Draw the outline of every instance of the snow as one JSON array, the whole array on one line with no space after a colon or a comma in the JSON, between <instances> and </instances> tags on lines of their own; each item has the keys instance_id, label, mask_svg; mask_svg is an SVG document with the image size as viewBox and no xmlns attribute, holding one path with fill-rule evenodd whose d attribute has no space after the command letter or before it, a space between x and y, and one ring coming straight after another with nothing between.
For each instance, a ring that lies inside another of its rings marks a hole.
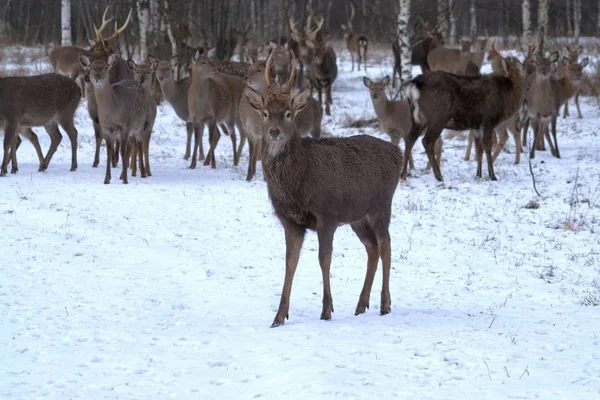
<instances>
[{"instance_id":1,"label":"snow","mask_svg":"<svg viewBox=\"0 0 600 400\"><path fill-rule=\"evenodd\" d=\"M285 249L283 231L273 214L259 164L257 178L246 183L247 149L238 167L233 167L230 140L224 135L217 150L217 170L201 166L192 171L182 158L185 146L185 127L166 103L160 106L150 149L153 177L131 179L123 186L114 171L111 185L103 185L105 156L103 148L100 168L91 168L95 141L84 101L77 112L79 171L70 173L70 145L66 134L46 173L38 173L35 152L28 141L19 149L19 173L0 179L0 344L0 399L190 399L277 398L530 399L590 399L600 397L600 319L597 307L584 306L600 299L600 114L593 98L581 98L584 120L559 118L558 131L562 160L538 151L531 165L542 197L535 196L526 156L515 167L512 137L508 143L512 154L501 153L495 165L498 182L475 178L475 161L464 162L465 137L446 138L442 166L445 182L440 184L424 168L427 160L419 144L415 149L416 172L396 192L390 231L392 239L391 315L379 316L379 271L366 315L353 316L366 269L366 251L349 227L340 227L335 235L331 279L335 310L332 321L319 321L322 285L318 263L316 234L307 234L292 291L290 318L283 327L268 329L277 309L283 280ZM349 120L375 117L360 71L350 72L347 52L339 52L340 74L334 86L333 116L324 118L323 130L334 137L364 133L390 140L374 128L344 128ZM391 72L391 52L388 60L371 59L368 75L375 79ZM36 129L45 152L50 142L42 129ZM525 207L535 201L540 208Z\"/></svg>"}]
</instances>

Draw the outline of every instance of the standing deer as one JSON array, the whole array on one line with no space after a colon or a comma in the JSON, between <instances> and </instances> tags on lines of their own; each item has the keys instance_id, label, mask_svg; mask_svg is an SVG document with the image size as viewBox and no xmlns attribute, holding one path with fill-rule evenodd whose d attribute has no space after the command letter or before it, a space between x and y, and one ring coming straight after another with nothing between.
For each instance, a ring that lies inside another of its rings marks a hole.
<instances>
[{"instance_id":1,"label":"standing deer","mask_svg":"<svg viewBox=\"0 0 600 400\"><path fill-rule=\"evenodd\" d=\"M62 138L58 125L65 130L71 142L71 171L77 171L77 143L78 133L74 125L74 115L81 99L81 92L79 86L72 80L66 76L54 73L25 77L12 77L0 78L0 127L4 127L3 158L0 170L0 176L6 176L9 156L12 162L11 173L16 173L18 169L16 150L18 139L17 132L28 134L28 128L42 125L51 138L51 142L49 150L40 166L40 170L46 170Z\"/></svg>"},{"instance_id":2,"label":"standing deer","mask_svg":"<svg viewBox=\"0 0 600 400\"><path fill-rule=\"evenodd\" d=\"M356 53L358 61L358 69L360 72L360 64L363 60L365 72L367 69L367 56L368 40L365 35L353 33L352 21L355 14L355 8L351 1L350 5L351 9L351 14L347 23L347 25L342 24L341 26L348 51L350 52L352 64L352 71L354 71L354 58Z\"/></svg>"},{"instance_id":3,"label":"standing deer","mask_svg":"<svg viewBox=\"0 0 600 400\"><path fill-rule=\"evenodd\" d=\"M256 165L261 155L262 125L262 120L261 116L257 114L248 101L245 96L242 96L239 107L239 113L249 144L250 151L247 180L250 181L256 172ZM296 131L298 135L303 136L309 134L314 138L319 138L321 134L321 123L323 114L323 110L318 101L311 96L307 100L307 104L305 108L299 112L296 118ZM267 92L266 80L265 73L271 75L269 71L274 67L275 54L271 53L266 62L262 61L255 62L249 69L247 84L254 90L266 96Z\"/></svg>"},{"instance_id":4,"label":"standing deer","mask_svg":"<svg viewBox=\"0 0 600 400\"><path fill-rule=\"evenodd\" d=\"M317 90L319 103L322 104L322 91L325 90L325 112L327 116L331 115L330 108L332 101L331 88L337 77L338 70L336 56L334 49L328 43L328 36L324 36L318 40L308 40L307 45L314 51L312 62L310 66L310 79L311 83Z\"/></svg>"},{"instance_id":5,"label":"standing deer","mask_svg":"<svg viewBox=\"0 0 600 400\"><path fill-rule=\"evenodd\" d=\"M21 137L26 139L31 142L34 147L39 162L39 166L38 171L44 171L44 158L42 150L37 136L33 130L29 127L23 127L18 129L18 134L16 138L17 144L16 142L15 151L17 151L22 142ZM12 154L12 149L10 149L8 157L11 161L11 165L15 166L12 163L13 159ZM18 171L18 166L13 168L14 172Z\"/></svg>"},{"instance_id":6,"label":"standing deer","mask_svg":"<svg viewBox=\"0 0 600 400\"><path fill-rule=\"evenodd\" d=\"M426 34L424 38L414 43L411 50L411 64L420 66L423 74L424 73L430 70L427 60L429 53L433 50L444 45L443 32L438 30L429 31L429 24L425 22L421 24ZM392 39L392 47L394 52L395 64L397 64L399 69L400 63L400 55L397 36Z\"/></svg>"},{"instance_id":7,"label":"standing deer","mask_svg":"<svg viewBox=\"0 0 600 400\"><path fill-rule=\"evenodd\" d=\"M385 91L390 82L390 77L386 76L380 81L373 81L367 77L363 77L363 83L368 88L373 106L375 112L379 121L380 130L384 132L390 137L392 144L398 146L401 138L403 139L406 147L407 136L411 129L413 124L410 105L407 100L393 101L389 100ZM435 155L438 162L441 166L441 156L443 144L442 137L437 139L435 146ZM410 169L414 169L414 163L412 153L405 153L405 157L409 160ZM431 169L431 163L427 162L426 170Z\"/></svg>"},{"instance_id":8,"label":"standing deer","mask_svg":"<svg viewBox=\"0 0 600 400\"><path fill-rule=\"evenodd\" d=\"M571 63L577 63L579 57L583 51L583 47L581 46L576 48L572 48L568 46L565 46L567 50L568 54L568 58ZM579 87L575 95L575 103L579 119L583 118L580 108L579 103L579 96L580 92ZM569 114L568 103L568 99L564 105L563 118L566 118Z\"/></svg>"},{"instance_id":9,"label":"standing deer","mask_svg":"<svg viewBox=\"0 0 600 400\"><path fill-rule=\"evenodd\" d=\"M116 67L120 57L116 54L110 55L107 62L102 59L93 60L81 53L80 59L81 64L90 71L90 78L92 82L98 107L99 121L103 136L107 145L107 163L104 184L110 183L112 154L115 140L120 142L121 149L122 171L120 178L123 184L128 184L127 172L131 145L131 140L135 140L138 151L143 151L143 139L147 121L147 113L150 99L144 87L132 80L125 80L111 84L109 78L109 70ZM140 156L140 170L143 176L145 169L142 156Z\"/></svg>"},{"instance_id":10,"label":"standing deer","mask_svg":"<svg viewBox=\"0 0 600 400\"><path fill-rule=\"evenodd\" d=\"M269 56L273 54L272 70L275 77L275 81L280 84L287 81L289 77L289 68L291 57L291 52L289 46L287 42L282 45L271 41L269 43L270 52ZM250 69L248 73L250 76Z\"/></svg>"},{"instance_id":11,"label":"standing deer","mask_svg":"<svg viewBox=\"0 0 600 400\"><path fill-rule=\"evenodd\" d=\"M498 76L464 77L440 71L434 71L428 74L420 75L410 81L404 88L405 97L409 99L413 113L413 126L408 136L406 152L409 153L420 134L425 130L423 143L437 180L442 181L442 175L434 155L434 146L443 129L465 130L470 129L476 130L477 170L477 177L482 177L482 157L485 150L487 161L488 173L491 180L497 180L494 172L491 149L493 129L516 113L523 102L524 84L518 66L503 58L504 68L507 72L507 76ZM401 177L405 180L407 173L407 161L405 158Z\"/></svg>"},{"instance_id":12,"label":"standing deer","mask_svg":"<svg viewBox=\"0 0 600 400\"><path fill-rule=\"evenodd\" d=\"M156 77L160 85L165 98L173 108L178 117L186 123L187 138L184 159L188 160L191 153L192 134L197 133L201 138L200 125L189 120L188 98L188 94L191 83L191 76L175 82L173 67L171 61L160 61L157 68ZM204 153L202 139L199 142L199 160L204 160ZM178 65L178 59L175 55L175 65Z\"/></svg>"},{"instance_id":13,"label":"standing deer","mask_svg":"<svg viewBox=\"0 0 600 400\"><path fill-rule=\"evenodd\" d=\"M313 48L307 43L310 41L322 41L321 30L324 23L324 18L321 16L316 22L316 26L312 28L312 16L309 14L305 28L298 30L296 26L297 25L291 17L289 20L289 26L291 34L291 37L295 43L295 45L289 49L294 52L295 57L297 55L300 67L300 73L298 77L299 86L304 86L305 74L304 68L310 68L313 60Z\"/></svg>"},{"instance_id":14,"label":"standing deer","mask_svg":"<svg viewBox=\"0 0 600 400\"><path fill-rule=\"evenodd\" d=\"M140 162L140 166L144 165L146 169L140 171L141 177L144 178L148 176L152 176L149 161L149 147L151 136L157 113L157 105L155 101L155 94L154 89L155 75L159 61L151 55L147 55L147 63L136 64L132 59L127 61L129 68L133 71L134 81L138 83L145 89L147 96L147 102L146 119L142 139L143 149L137 149L137 143L133 142L131 160L132 176L136 176L136 149L141 159L142 155L145 159Z\"/></svg>"},{"instance_id":15,"label":"standing deer","mask_svg":"<svg viewBox=\"0 0 600 400\"><path fill-rule=\"evenodd\" d=\"M286 249L286 266L284 282L279 307L271 327L283 325L288 316L292 283L306 230L313 230L317 232L319 244L319 259L323 281L323 303L321 319L330 320L333 307L330 285L330 269L334 234L339 225L350 224L354 232L365 246L368 256L366 277L354 315L363 314L369 306L371 290L379 258L382 260L383 276L380 311L381 315L391 313L391 297L389 289L389 280L391 268L391 243L389 231L392 201L398 182L403 156L399 148L388 142L366 135L343 138L326 138L322 139L302 138L297 134L296 119L302 109L306 107L311 92L306 88L293 96L291 92L295 68L295 58L293 55L290 78L283 90L270 87L268 70L265 74L267 92L264 96L250 87L246 88L245 95L250 105L263 119L262 152L262 165L272 206L285 231Z\"/></svg>"},{"instance_id":16,"label":"standing deer","mask_svg":"<svg viewBox=\"0 0 600 400\"><path fill-rule=\"evenodd\" d=\"M189 119L201 126L208 125L210 148L203 165L211 164L211 168L216 168L216 163L214 152L220 138L220 134L217 125L219 124L225 127L224 131L230 135L233 149L234 166L239 164L238 152L236 152L236 139L235 126L237 125L241 138L240 148L245 137L238 111L240 99L246 83L236 76L219 73L216 65L209 57L201 56L198 50L193 54L192 80L188 95ZM198 142L202 140L201 135L195 134L195 140L190 168L195 168L196 164Z\"/></svg>"}]
</instances>

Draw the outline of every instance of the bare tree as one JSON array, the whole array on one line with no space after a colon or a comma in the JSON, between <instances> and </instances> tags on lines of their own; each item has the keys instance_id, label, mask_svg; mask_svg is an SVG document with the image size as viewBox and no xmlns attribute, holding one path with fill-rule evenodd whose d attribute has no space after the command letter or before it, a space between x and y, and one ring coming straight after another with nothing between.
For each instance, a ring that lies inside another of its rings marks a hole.
<instances>
[{"instance_id":1,"label":"bare tree","mask_svg":"<svg viewBox=\"0 0 600 400\"><path fill-rule=\"evenodd\" d=\"M454 4L456 0L448 0L448 16L450 24L449 29L450 31L449 36L449 40L451 44L456 44L457 42L457 23L456 12L454 9Z\"/></svg>"},{"instance_id":2,"label":"bare tree","mask_svg":"<svg viewBox=\"0 0 600 400\"><path fill-rule=\"evenodd\" d=\"M522 5L522 21L523 37L523 41L526 43L530 42L532 37L531 22L531 5L530 0L523 0Z\"/></svg>"},{"instance_id":3,"label":"bare tree","mask_svg":"<svg viewBox=\"0 0 600 400\"><path fill-rule=\"evenodd\" d=\"M62 0L61 3L61 46L72 46L71 23L71 0Z\"/></svg>"},{"instance_id":4,"label":"bare tree","mask_svg":"<svg viewBox=\"0 0 600 400\"><path fill-rule=\"evenodd\" d=\"M473 39L475 39L477 35L477 31L476 6L476 0L470 0L470 8L469 12L470 16L470 23L469 36Z\"/></svg>"},{"instance_id":5,"label":"bare tree","mask_svg":"<svg viewBox=\"0 0 600 400\"><path fill-rule=\"evenodd\" d=\"M581 29L580 31L581 23L581 0L573 0L573 34L577 43L579 40Z\"/></svg>"},{"instance_id":6,"label":"bare tree","mask_svg":"<svg viewBox=\"0 0 600 400\"><path fill-rule=\"evenodd\" d=\"M448 2L445 0L438 0L437 7L437 20L438 30L443 33L446 38L448 34L448 17L447 13L448 9L447 10Z\"/></svg>"},{"instance_id":7,"label":"bare tree","mask_svg":"<svg viewBox=\"0 0 600 400\"><path fill-rule=\"evenodd\" d=\"M140 59L145 60L147 56L148 45L147 41L148 35L148 28L150 23L149 0L137 0L137 10L139 23L140 41Z\"/></svg>"},{"instance_id":8,"label":"bare tree","mask_svg":"<svg viewBox=\"0 0 600 400\"><path fill-rule=\"evenodd\" d=\"M566 0L566 10L567 30L567 35L572 37L573 33L573 29L571 17L571 0Z\"/></svg>"},{"instance_id":9,"label":"bare tree","mask_svg":"<svg viewBox=\"0 0 600 400\"><path fill-rule=\"evenodd\" d=\"M409 30L410 6L410 0L399 0L398 25L397 27L398 31L398 42L401 56L400 73L400 79L401 83L410 80L412 77L411 52L411 48Z\"/></svg>"},{"instance_id":10,"label":"bare tree","mask_svg":"<svg viewBox=\"0 0 600 400\"><path fill-rule=\"evenodd\" d=\"M548 19L548 0L540 0L538 7L538 26L537 31L538 57L544 57L544 48Z\"/></svg>"}]
</instances>

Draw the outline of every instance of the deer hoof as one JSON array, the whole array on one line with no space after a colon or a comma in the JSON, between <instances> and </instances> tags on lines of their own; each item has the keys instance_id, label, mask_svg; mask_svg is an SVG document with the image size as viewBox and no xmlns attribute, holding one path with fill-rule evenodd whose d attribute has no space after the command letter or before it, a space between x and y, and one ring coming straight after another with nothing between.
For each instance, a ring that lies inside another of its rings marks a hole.
<instances>
[{"instance_id":1,"label":"deer hoof","mask_svg":"<svg viewBox=\"0 0 600 400\"><path fill-rule=\"evenodd\" d=\"M385 315L391 313L391 304L385 305L382 304L380 310L380 315Z\"/></svg>"},{"instance_id":2,"label":"deer hoof","mask_svg":"<svg viewBox=\"0 0 600 400\"><path fill-rule=\"evenodd\" d=\"M369 304L362 304L359 302L356 308L355 312L355 316L359 315L360 314L364 314L369 307Z\"/></svg>"},{"instance_id":3,"label":"deer hoof","mask_svg":"<svg viewBox=\"0 0 600 400\"><path fill-rule=\"evenodd\" d=\"M333 311L333 306L327 307L325 306L322 311L320 319L323 320L331 320L331 314Z\"/></svg>"}]
</instances>

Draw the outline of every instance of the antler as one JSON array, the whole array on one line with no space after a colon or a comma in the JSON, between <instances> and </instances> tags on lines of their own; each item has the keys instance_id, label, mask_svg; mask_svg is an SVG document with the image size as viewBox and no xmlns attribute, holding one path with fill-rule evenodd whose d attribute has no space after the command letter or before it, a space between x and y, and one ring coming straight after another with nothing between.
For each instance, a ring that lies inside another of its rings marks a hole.
<instances>
[{"instance_id":1,"label":"antler","mask_svg":"<svg viewBox=\"0 0 600 400\"><path fill-rule=\"evenodd\" d=\"M324 23L324 17L322 16L320 16L320 18L317 22L317 26L313 29L307 30L305 31L308 36L308 37L310 40L314 40L315 39L317 34L322 27Z\"/></svg>"},{"instance_id":2,"label":"antler","mask_svg":"<svg viewBox=\"0 0 600 400\"><path fill-rule=\"evenodd\" d=\"M348 22L348 26L351 27L352 27L352 22L355 15L355 9L352 1L350 1L350 5L351 11L350 16Z\"/></svg>"},{"instance_id":3,"label":"antler","mask_svg":"<svg viewBox=\"0 0 600 400\"><path fill-rule=\"evenodd\" d=\"M287 94L290 94L294 86L294 82L296 73L296 58L294 52L290 50L291 60L291 68L290 75L286 84L284 92Z\"/></svg>"},{"instance_id":4,"label":"antler","mask_svg":"<svg viewBox=\"0 0 600 400\"><path fill-rule=\"evenodd\" d=\"M265 81L265 85L267 89L268 94L275 94L275 93L271 87L270 78L270 70L273 58L274 52L275 51L272 51L267 59L264 72L265 76L264 75Z\"/></svg>"},{"instance_id":5,"label":"antler","mask_svg":"<svg viewBox=\"0 0 600 400\"><path fill-rule=\"evenodd\" d=\"M103 40L108 41L109 41L114 39L122 33L125 29L131 20L132 10L130 9L128 16L124 24L119 28L109 37Z\"/></svg>"},{"instance_id":6,"label":"antler","mask_svg":"<svg viewBox=\"0 0 600 400\"><path fill-rule=\"evenodd\" d=\"M102 23L100 27L101 28L96 28L96 26L94 23L93 25L96 35L96 41L98 42L102 40L101 32L105 29L109 22L113 20L112 16L111 18L107 20L106 18L109 7L110 6L107 6L103 14L102 19Z\"/></svg>"},{"instance_id":7,"label":"antler","mask_svg":"<svg viewBox=\"0 0 600 400\"><path fill-rule=\"evenodd\" d=\"M297 23L294 21L293 17L290 17L289 20L289 26L291 31L296 34L300 34L299 33L296 27Z\"/></svg>"}]
</instances>

